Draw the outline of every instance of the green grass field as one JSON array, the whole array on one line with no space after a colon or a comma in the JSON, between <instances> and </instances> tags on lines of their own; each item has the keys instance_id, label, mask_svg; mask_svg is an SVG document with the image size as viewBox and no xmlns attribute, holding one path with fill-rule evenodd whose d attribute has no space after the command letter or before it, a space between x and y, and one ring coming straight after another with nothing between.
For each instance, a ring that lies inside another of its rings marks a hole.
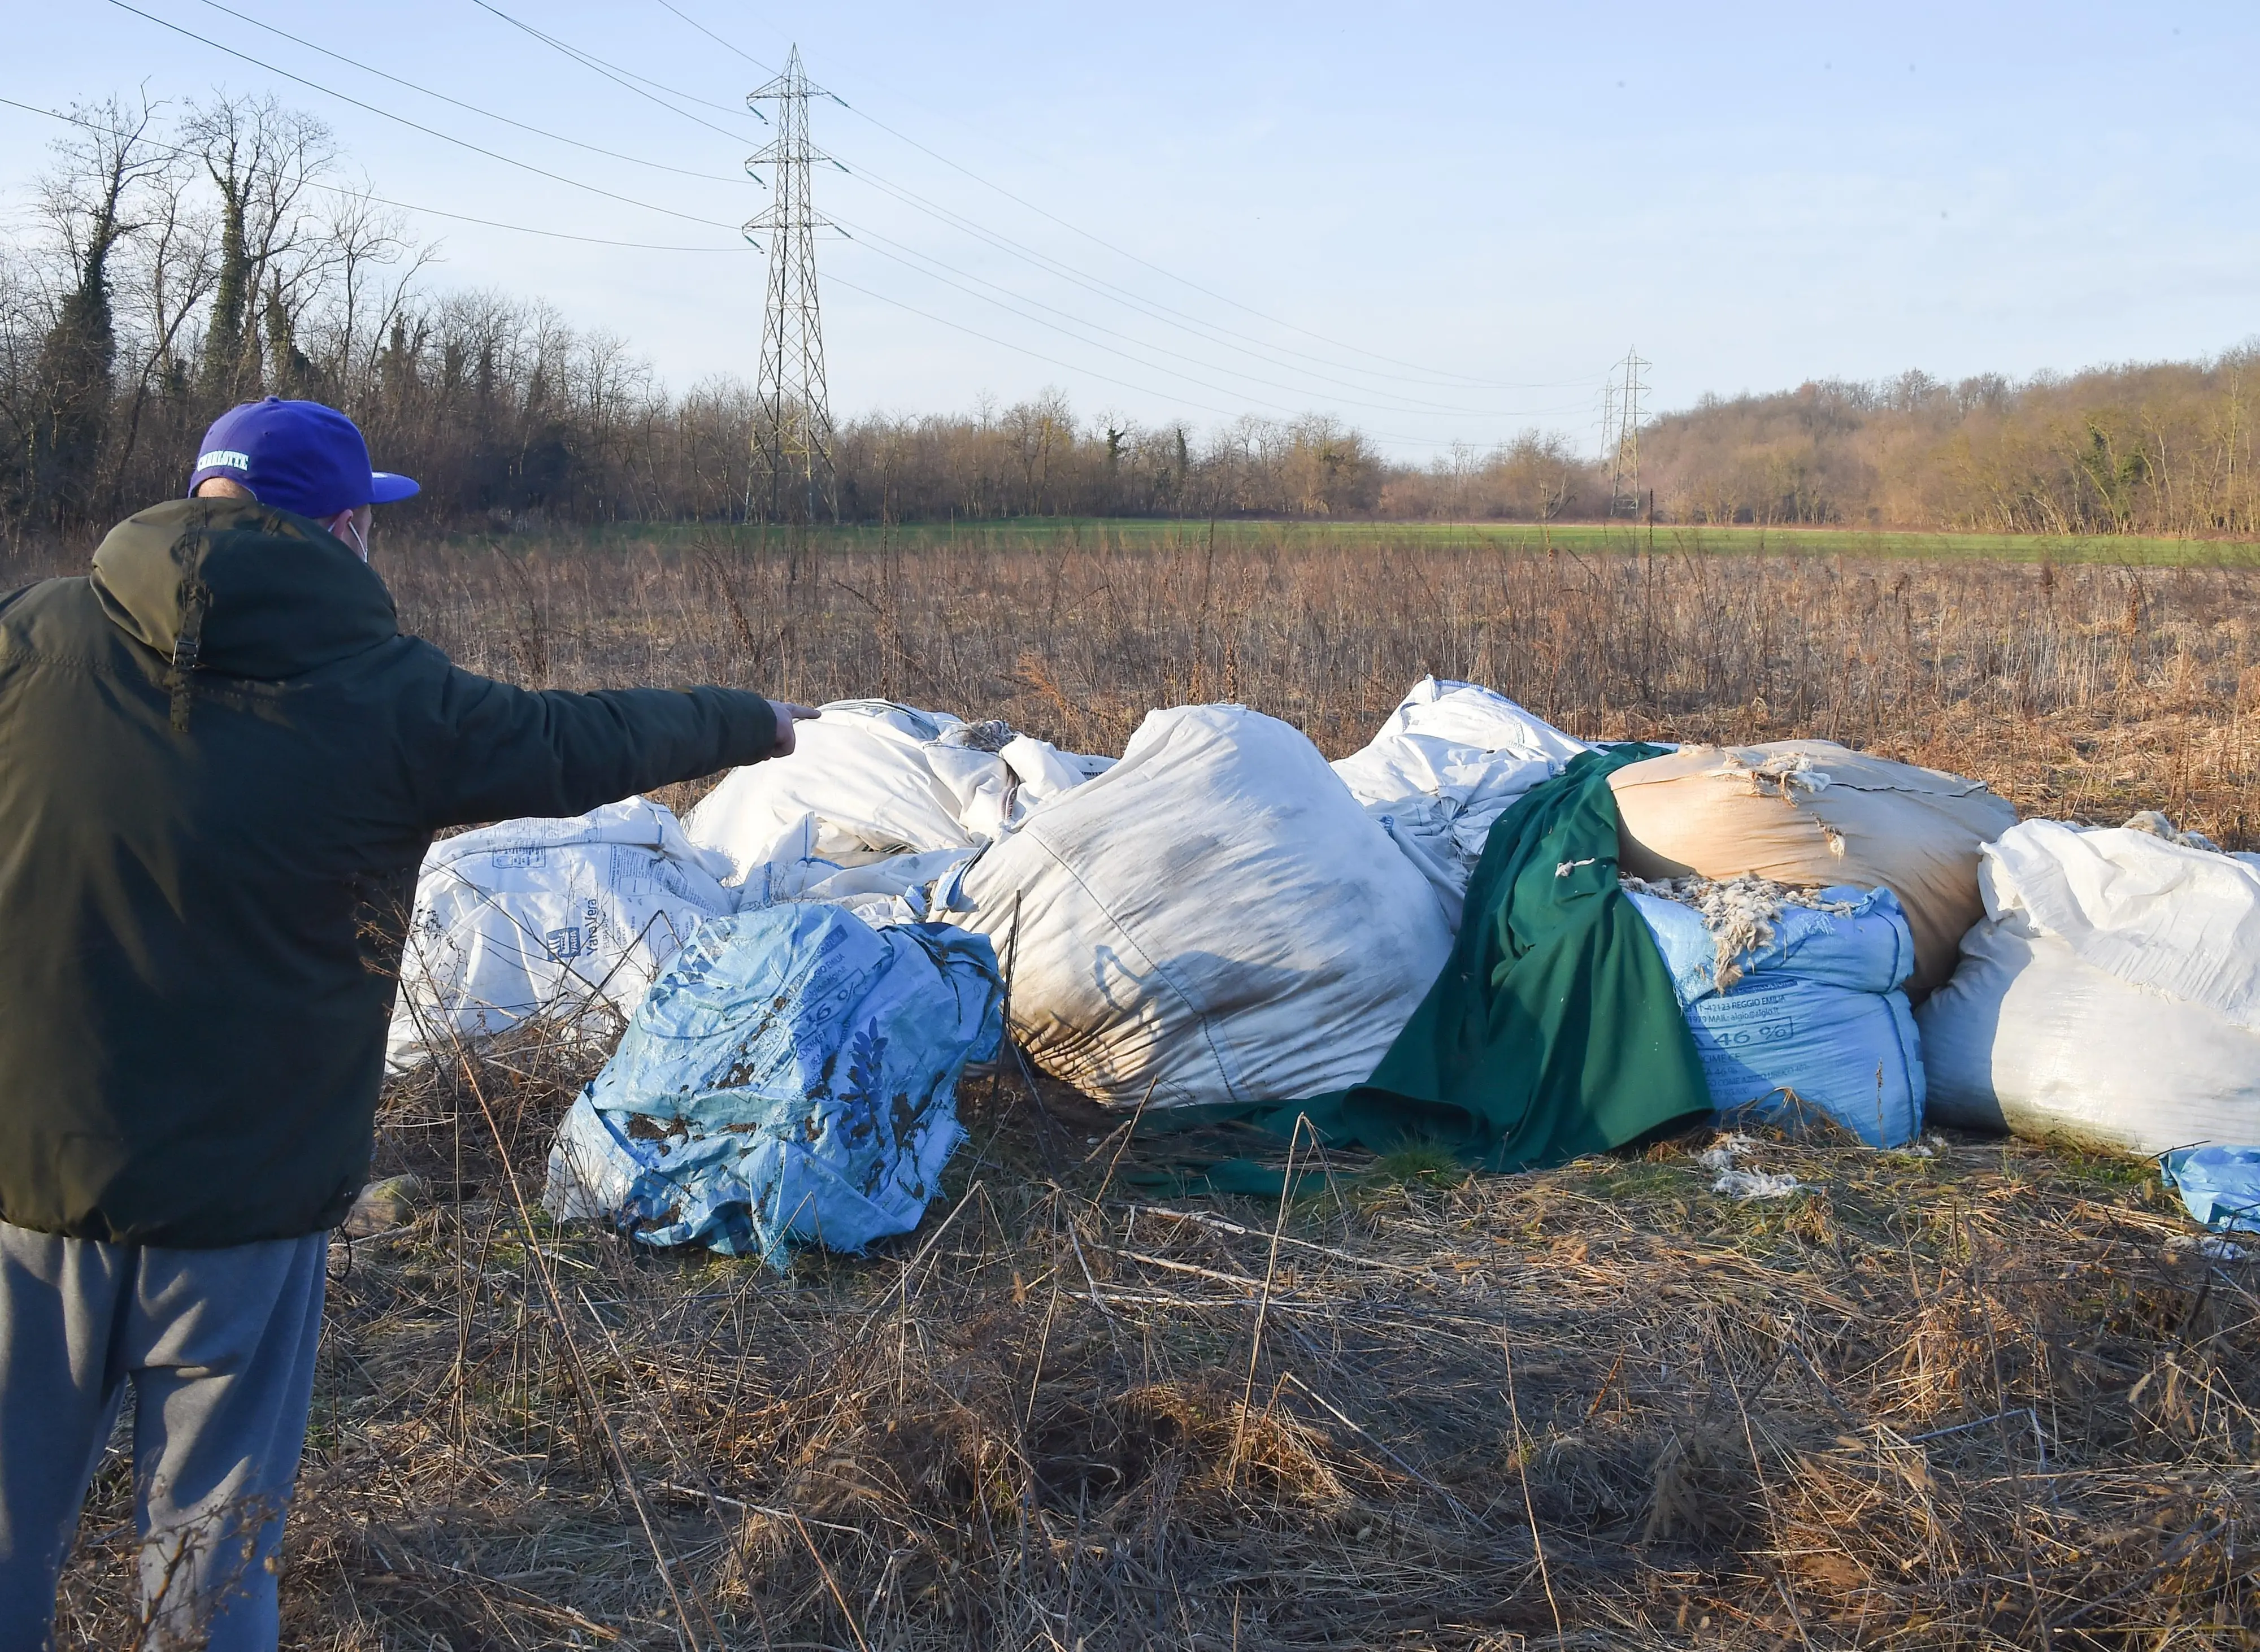
<instances>
[{"instance_id":1,"label":"green grass field","mask_svg":"<svg viewBox=\"0 0 2260 1652\"><path fill-rule=\"evenodd\" d=\"M1575 554L1749 554L1870 558L1957 559L2149 566L2246 566L2260 564L2260 542L2249 540L1932 533L1833 528L1576 523L1533 524L1219 519L1026 518L949 523L828 526L801 531L828 549L928 548L949 544L1000 549L1091 548L1182 548L1207 543L1270 548L1389 548L1494 547L1504 552ZM623 523L560 532L553 537L597 543L784 544L792 529L726 524Z\"/></svg>"}]
</instances>

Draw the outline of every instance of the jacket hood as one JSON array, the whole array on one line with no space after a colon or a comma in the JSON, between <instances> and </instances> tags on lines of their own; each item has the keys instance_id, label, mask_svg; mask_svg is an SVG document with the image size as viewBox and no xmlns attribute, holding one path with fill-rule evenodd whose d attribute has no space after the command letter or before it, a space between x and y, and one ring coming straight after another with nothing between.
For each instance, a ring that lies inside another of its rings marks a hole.
<instances>
[{"instance_id":1,"label":"jacket hood","mask_svg":"<svg viewBox=\"0 0 2260 1652\"><path fill-rule=\"evenodd\" d=\"M96 552L91 581L108 619L160 654L172 656L192 610L200 619L200 634L190 652L197 666L221 675L268 681L286 678L366 650L397 635L397 610L380 577L318 522L247 501L228 499L175 500L138 513L111 531Z\"/></svg>"}]
</instances>

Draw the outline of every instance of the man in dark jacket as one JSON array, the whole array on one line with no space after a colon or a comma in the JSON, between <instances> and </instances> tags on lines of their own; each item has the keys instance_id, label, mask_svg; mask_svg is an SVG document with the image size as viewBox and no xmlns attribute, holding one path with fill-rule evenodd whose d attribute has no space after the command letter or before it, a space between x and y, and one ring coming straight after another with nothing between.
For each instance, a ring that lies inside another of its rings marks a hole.
<instances>
[{"instance_id":1,"label":"man in dark jacket","mask_svg":"<svg viewBox=\"0 0 2260 1652\"><path fill-rule=\"evenodd\" d=\"M90 572L0 596L0 1644L48 1645L59 1569L127 1380L136 1388L134 1447L143 1590L157 1638L226 1649L276 1645L275 1553L304 1434L330 1229L345 1215L366 1176L404 909L435 829L520 815L569 816L642 790L790 751L795 708L731 689L530 693L457 669L432 645L398 633L392 599L366 560L370 506L415 492L414 483L372 471L359 431L330 408L273 399L237 408L211 428L184 499L142 511L109 533Z\"/></svg>"}]
</instances>

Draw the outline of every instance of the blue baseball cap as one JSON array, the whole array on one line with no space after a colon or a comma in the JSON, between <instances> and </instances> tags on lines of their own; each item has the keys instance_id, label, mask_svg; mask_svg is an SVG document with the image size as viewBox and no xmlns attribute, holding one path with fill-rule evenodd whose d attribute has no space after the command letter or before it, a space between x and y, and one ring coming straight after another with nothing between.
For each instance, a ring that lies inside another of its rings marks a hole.
<instances>
[{"instance_id":1,"label":"blue baseball cap","mask_svg":"<svg viewBox=\"0 0 2260 1652\"><path fill-rule=\"evenodd\" d=\"M368 504L395 502L418 493L418 483L404 476L373 470L363 435L347 416L320 403L271 397L240 404L220 417L206 431L188 487L191 496L204 481L222 476L246 487L261 504L319 519Z\"/></svg>"}]
</instances>

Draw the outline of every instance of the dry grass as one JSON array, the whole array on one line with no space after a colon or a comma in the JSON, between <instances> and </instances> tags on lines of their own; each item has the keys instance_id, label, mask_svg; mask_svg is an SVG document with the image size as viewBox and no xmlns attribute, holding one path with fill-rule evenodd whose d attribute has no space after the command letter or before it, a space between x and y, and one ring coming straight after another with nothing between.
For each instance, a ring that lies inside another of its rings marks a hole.
<instances>
[{"instance_id":1,"label":"dry grass","mask_svg":"<svg viewBox=\"0 0 2260 1652\"><path fill-rule=\"evenodd\" d=\"M475 669L567 688L623 682L739 682L803 700L875 695L992 718L1081 749L1117 751L1148 708L1233 698L1296 723L1334 757L1359 747L1421 673L1487 683L1571 731L1592 736L1741 740L1813 735L1986 777L2028 812L2112 821L2154 806L2238 849L2260 842L2249 792L2260 776L2260 591L2244 569L1737 556L1585 556L1444 547L1271 547L1243 536L1151 547L1079 531L1033 547L1026 534L902 551L746 553L717 542L685 549L383 547L379 559L410 623Z\"/></svg>"},{"instance_id":2,"label":"dry grass","mask_svg":"<svg viewBox=\"0 0 2260 1652\"><path fill-rule=\"evenodd\" d=\"M338 1249L307 1468L286 1554L287 1644L321 1648L1116 1647L2252 1647L2260 1614L2260 1336L2254 1265L2203 1255L2147 1167L2018 1142L1956 1141L1921 1155L1768 1136L1749 1164L1808 1184L1792 1198L1740 1204L1713 1191L1696 1140L1521 1176L1466 1177L1429 1157L1320 1161L1289 1204L1169 1194L1166 1177L1187 1155L1248 1149L1240 1138L1125 1141L1115 1119L1012 1076L968 1085L969 1143L920 1232L862 1259L805 1256L788 1277L522 1217L555 1119L601 1055L533 1031L387 1091L378 1169L424 1175L435 1197L405 1229ZM540 682L744 680L803 697L881 691L1112 749L1148 705L1232 696L1302 723L1334 754L1356 746L1421 670L1486 680L1579 732L1699 737L1819 733L1988 776L2029 809L2110 818L2153 805L2242 847L2256 604L2237 576L1997 566L1230 554L1081 549L825 559L387 552L407 618L470 665ZM106 1470L65 1598L87 1644L122 1641L124 1478Z\"/></svg>"},{"instance_id":3,"label":"dry grass","mask_svg":"<svg viewBox=\"0 0 2260 1652\"><path fill-rule=\"evenodd\" d=\"M787 1279L702 1255L656 1255L534 1216L530 1252L488 1114L524 1178L590 1058L525 1037L476 1063L395 1089L385 1110L383 1166L423 1173L439 1197L408 1228L334 1251L330 1325L285 1585L294 1644L320 1648L1149 1646L2250 1646L2260 1593L2252 1553L2260 1433L2253 1265L2200 1255L2145 1168L2015 1143L1943 1143L1926 1156L1770 1138L1748 1162L1809 1184L1792 1199L1742 1205L1713 1192L1694 1141L1508 1178L1333 1159L1288 1206L1142 1191L1175 1162L1070 1098L975 1080L965 1107L975 1135L922 1232L863 1260L805 1257ZM92 1644L117 1612L121 1484L113 1473L70 1598Z\"/></svg>"}]
</instances>

